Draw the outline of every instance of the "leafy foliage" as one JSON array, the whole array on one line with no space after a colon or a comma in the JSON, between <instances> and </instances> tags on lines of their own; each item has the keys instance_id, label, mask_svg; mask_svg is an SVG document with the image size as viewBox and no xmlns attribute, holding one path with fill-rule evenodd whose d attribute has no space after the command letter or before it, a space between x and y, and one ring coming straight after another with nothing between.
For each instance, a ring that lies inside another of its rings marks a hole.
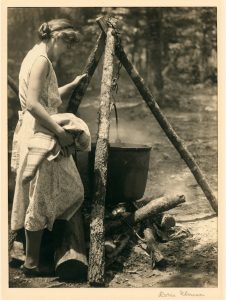
<instances>
[{"instance_id":1,"label":"leafy foliage","mask_svg":"<svg viewBox=\"0 0 226 300\"><path fill-rule=\"evenodd\" d=\"M217 39L216 8L212 7L123 7L104 8L98 7L27 7L8 8L8 67L9 73L17 82L20 65L25 54L37 41L36 31L42 22L55 18L69 18L80 32L82 37L79 45L72 57L63 57L56 69L59 84L64 84L81 72L100 32L95 19L102 15L112 15L118 18L118 26L120 30L122 42L126 52L141 74L150 86L158 91L163 91L168 81L176 81L185 84L193 84L202 83L208 80L214 84L217 80L216 59ZM91 90L99 89L102 72L102 68L100 64L91 83ZM122 79L127 79L122 70ZM124 87L129 82L125 81Z\"/></svg>"}]
</instances>

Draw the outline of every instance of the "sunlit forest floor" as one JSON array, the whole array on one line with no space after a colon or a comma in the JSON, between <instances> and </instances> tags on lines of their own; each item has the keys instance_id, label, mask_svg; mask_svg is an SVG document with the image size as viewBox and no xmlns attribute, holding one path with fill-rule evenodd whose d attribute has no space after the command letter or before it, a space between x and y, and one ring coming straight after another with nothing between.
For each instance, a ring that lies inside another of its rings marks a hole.
<instances>
[{"instance_id":1,"label":"sunlit forest floor","mask_svg":"<svg viewBox=\"0 0 226 300\"><path fill-rule=\"evenodd\" d=\"M177 192L186 195L186 203L169 212L176 218L176 226L182 229L185 234L176 239L159 245L167 261L166 266L152 270L150 266L150 259L143 250L131 241L127 248L123 251L114 264L106 270L106 287L217 287L217 254L218 250L217 241L217 218L199 186L185 163L169 141L153 116L142 100L130 98L121 100L117 98L119 119L119 135L122 142L134 142L152 146L150 161L149 172L145 195L154 197L164 193ZM179 136L184 140L188 148L203 171L213 190L217 194L217 91L216 87L199 85L183 91L183 95L174 93L174 97L183 97L178 107L162 109ZM9 287L66 287L70 288L77 287L88 287L87 283L65 282L59 281L57 277L28 279L16 268L10 268L9 277ZM93 139L96 138L98 99L87 95L80 108L80 116L85 119L90 127ZM111 141L115 140L115 120L112 112L111 129Z\"/></svg>"}]
</instances>

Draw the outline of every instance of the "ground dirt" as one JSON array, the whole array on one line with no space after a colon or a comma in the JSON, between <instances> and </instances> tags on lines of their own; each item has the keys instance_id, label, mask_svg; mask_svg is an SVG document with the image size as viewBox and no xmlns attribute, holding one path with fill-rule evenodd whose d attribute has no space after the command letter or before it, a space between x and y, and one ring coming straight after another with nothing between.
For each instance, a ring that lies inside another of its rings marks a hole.
<instances>
[{"instance_id":1,"label":"ground dirt","mask_svg":"<svg viewBox=\"0 0 226 300\"><path fill-rule=\"evenodd\" d=\"M106 287L209 287L217 287L217 263L218 259L217 232L218 219L187 166L167 138L149 110L141 99L126 99L118 99L119 129L120 139L124 142L132 142L144 144L151 146L150 165L145 195L155 197L173 192L185 195L187 202L169 212L176 218L176 227L183 230L184 234L178 238L159 244L162 251L167 260L165 267L151 269L149 256L132 239L113 265L106 269ZM185 98L180 101L180 107L163 110L176 132L183 140L203 171L213 190L217 194L217 103L216 88L209 86L195 86L187 92L179 93L175 96ZM9 287L61 288L88 287L88 283L64 282L55 277L26 279L19 268L10 268L9 277ZM83 102L80 109L80 114L90 126L93 138L95 138L97 123L97 115L98 103L97 99L87 97ZM111 141L115 140L115 121L112 113L111 130Z\"/></svg>"}]
</instances>

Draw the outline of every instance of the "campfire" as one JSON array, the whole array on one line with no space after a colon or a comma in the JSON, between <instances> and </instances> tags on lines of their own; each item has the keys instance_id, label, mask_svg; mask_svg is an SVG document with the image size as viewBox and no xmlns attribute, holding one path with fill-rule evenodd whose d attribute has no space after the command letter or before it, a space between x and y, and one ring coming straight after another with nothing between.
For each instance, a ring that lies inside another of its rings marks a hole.
<instances>
[{"instance_id":1,"label":"campfire","mask_svg":"<svg viewBox=\"0 0 226 300\"><path fill-rule=\"evenodd\" d=\"M150 256L150 263L149 267L154 268L163 265L166 261L158 246L158 243L169 241L170 235L174 232L174 228L176 223L173 216L163 212L173 208L185 202L185 197L181 195L180 196L160 197L156 199L146 198L142 198L126 206L125 203L120 203L111 211L106 214L105 227L105 248L106 266L110 266L127 245L130 240L135 238L138 245Z\"/></svg>"}]
</instances>

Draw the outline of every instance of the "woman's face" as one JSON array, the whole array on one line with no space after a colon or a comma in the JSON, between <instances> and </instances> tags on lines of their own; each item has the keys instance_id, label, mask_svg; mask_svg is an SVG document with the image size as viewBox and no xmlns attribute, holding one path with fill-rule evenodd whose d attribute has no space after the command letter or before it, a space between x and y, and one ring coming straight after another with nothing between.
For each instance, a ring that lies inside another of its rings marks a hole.
<instances>
[{"instance_id":1,"label":"woman's face","mask_svg":"<svg viewBox=\"0 0 226 300\"><path fill-rule=\"evenodd\" d=\"M61 55L69 53L70 51L74 49L75 45L70 43L70 42L64 40L64 39L60 37L58 38L54 38L52 46L52 52L54 60L60 60L58 59L62 56Z\"/></svg>"}]
</instances>

